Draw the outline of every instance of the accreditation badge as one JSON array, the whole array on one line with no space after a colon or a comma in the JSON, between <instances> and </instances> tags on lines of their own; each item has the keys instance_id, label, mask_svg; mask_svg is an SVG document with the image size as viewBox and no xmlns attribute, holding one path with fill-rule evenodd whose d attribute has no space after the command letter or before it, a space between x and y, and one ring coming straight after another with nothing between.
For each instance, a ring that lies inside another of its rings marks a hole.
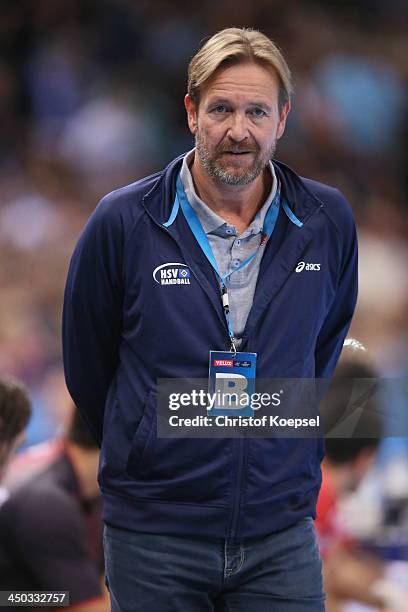
<instances>
[{"instance_id":1,"label":"accreditation badge","mask_svg":"<svg viewBox=\"0 0 408 612\"><path fill-rule=\"evenodd\" d=\"M256 366L257 353L241 352L233 353L225 351L210 351L209 364L209 405L207 409L209 415L223 415L248 417L253 416L253 409L251 405L251 398L255 390Z\"/></svg>"}]
</instances>

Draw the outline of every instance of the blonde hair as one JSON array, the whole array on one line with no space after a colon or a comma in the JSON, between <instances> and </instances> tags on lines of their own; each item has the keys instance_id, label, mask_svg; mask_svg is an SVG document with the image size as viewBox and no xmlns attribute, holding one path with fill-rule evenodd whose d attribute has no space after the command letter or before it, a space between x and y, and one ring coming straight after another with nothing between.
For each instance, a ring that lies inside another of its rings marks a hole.
<instances>
[{"instance_id":1,"label":"blonde hair","mask_svg":"<svg viewBox=\"0 0 408 612\"><path fill-rule=\"evenodd\" d=\"M291 74L288 66L278 47L265 35L258 31L246 28L227 28L215 34L203 45L190 62L188 70L188 93L192 101L197 105L199 104L200 91L205 84L221 66L249 61L257 63L272 69L279 79L279 109L281 110L292 94Z\"/></svg>"}]
</instances>

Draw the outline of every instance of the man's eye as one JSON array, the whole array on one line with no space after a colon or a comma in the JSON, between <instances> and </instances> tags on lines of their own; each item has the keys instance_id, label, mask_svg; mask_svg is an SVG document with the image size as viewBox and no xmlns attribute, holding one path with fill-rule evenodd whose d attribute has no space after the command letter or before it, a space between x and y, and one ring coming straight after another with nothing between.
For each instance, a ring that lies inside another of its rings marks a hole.
<instances>
[{"instance_id":1,"label":"man's eye","mask_svg":"<svg viewBox=\"0 0 408 612\"><path fill-rule=\"evenodd\" d=\"M267 115L267 114L263 109L256 107L257 108L250 109L249 114L255 117L262 117Z\"/></svg>"},{"instance_id":2,"label":"man's eye","mask_svg":"<svg viewBox=\"0 0 408 612\"><path fill-rule=\"evenodd\" d=\"M223 113L227 112L227 108L225 105L221 105L221 104L214 107L213 106L212 112L219 113Z\"/></svg>"}]
</instances>

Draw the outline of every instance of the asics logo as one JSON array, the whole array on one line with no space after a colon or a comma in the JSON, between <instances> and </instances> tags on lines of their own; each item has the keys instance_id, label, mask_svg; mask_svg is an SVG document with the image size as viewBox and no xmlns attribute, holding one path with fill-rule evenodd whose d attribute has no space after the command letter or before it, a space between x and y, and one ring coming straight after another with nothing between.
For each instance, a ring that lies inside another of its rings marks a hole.
<instances>
[{"instance_id":1,"label":"asics logo","mask_svg":"<svg viewBox=\"0 0 408 612\"><path fill-rule=\"evenodd\" d=\"M294 272L299 273L303 271L303 270L308 271L320 271L321 267L321 263L307 263L303 261L302 261L297 264L297 265Z\"/></svg>"}]
</instances>

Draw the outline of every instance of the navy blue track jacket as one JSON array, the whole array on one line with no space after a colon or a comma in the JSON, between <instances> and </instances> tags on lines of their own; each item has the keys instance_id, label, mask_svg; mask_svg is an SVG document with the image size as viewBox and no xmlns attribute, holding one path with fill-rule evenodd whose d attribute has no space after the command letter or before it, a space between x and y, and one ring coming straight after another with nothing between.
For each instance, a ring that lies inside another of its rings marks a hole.
<instances>
[{"instance_id":1,"label":"navy blue track jacket","mask_svg":"<svg viewBox=\"0 0 408 612\"><path fill-rule=\"evenodd\" d=\"M227 538L257 537L288 527L306 516L315 516L315 504L321 482L320 463L323 453L323 441L317 438L173 439L156 437L156 386L158 378L207 378L209 350L229 351L230 346L216 276L180 211L171 227L164 228L173 207L176 178L183 160L180 156L163 171L104 196L88 221L72 257L66 286L63 319L63 343L65 371L68 389L97 440L101 443L99 480L104 500L104 521L111 525L131 530L154 533ZM293 225L281 207L276 226L263 254L253 303L249 314L240 350L256 352L258 378L298 378L327 377L332 374L353 315L357 292L357 248L355 226L349 205L338 190L300 177L282 163L274 162L281 184L281 193L303 226ZM191 270L190 284L160 285L151 275L158 266L170 262L185 263ZM299 261L321 264L319 271L295 273Z\"/></svg>"}]
</instances>

